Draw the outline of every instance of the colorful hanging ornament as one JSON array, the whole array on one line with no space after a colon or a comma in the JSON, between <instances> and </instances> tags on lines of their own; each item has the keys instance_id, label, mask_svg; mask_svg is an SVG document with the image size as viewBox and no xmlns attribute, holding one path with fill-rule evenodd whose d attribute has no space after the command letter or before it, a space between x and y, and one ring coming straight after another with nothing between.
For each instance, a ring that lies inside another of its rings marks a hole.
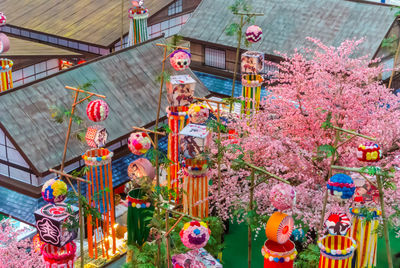
<instances>
[{"instance_id":1,"label":"colorful hanging ornament","mask_svg":"<svg viewBox=\"0 0 400 268\"><path fill-rule=\"evenodd\" d=\"M2 26L6 24L6 17L1 11L0 13L0 26Z\"/></svg>"},{"instance_id":2,"label":"colorful hanging ornament","mask_svg":"<svg viewBox=\"0 0 400 268\"><path fill-rule=\"evenodd\" d=\"M305 233L303 229L301 228L296 228L298 229L294 229L292 232L290 239L296 242L298 242L296 241L302 242L305 236Z\"/></svg>"},{"instance_id":3,"label":"colorful hanging ornament","mask_svg":"<svg viewBox=\"0 0 400 268\"><path fill-rule=\"evenodd\" d=\"M346 235L348 231L351 226L349 217L344 213L331 213L326 220L324 224L324 225L327 229L331 235Z\"/></svg>"},{"instance_id":4,"label":"colorful hanging ornament","mask_svg":"<svg viewBox=\"0 0 400 268\"><path fill-rule=\"evenodd\" d=\"M353 195L355 191L355 186L351 177L345 174L341 173L337 173L330 178L327 184L327 187L331 194L332 195L341 199L350 199Z\"/></svg>"},{"instance_id":5,"label":"colorful hanging ornament","mask_svg":"<svg viewBox=\"0 0 400 268\"><path fill-rule=\"evenodd\" d=\"M143 132L137 132L131 134L128 140L128 146L131 152L136 155L142 155L146 153L151 147L151 140L147 133Z\"/></svg>"},{"instance_id":6,"label":"colorful hanging ornament","mask_svg":"<svg viewBox=\"0 0 400 268\"><path fill-rule=\"evenodd\" d=\"M58 179L50 179L43 185L42 190L42 196L45 201L52 204L59 203L63 202L65 200L67 192L67 185L62 180Z\"/></svg>"},{"instance_id":7,"label":"colorful hanging ornament","mask_svg":"<svg viewBox=\"0 0 400 268\"><path fill-rule=\"evenodd\" d=\"M336 235L328 235L318 240L318 245L320 249L320 254L319 267L324 268L349 267L352 257L356 248L357 248L357 244L355 240L351 238L346 236Z\"/></svg>"},{"instance_id":8,"label":"colorful hanging ornament","mask_svg":"<svg viewBox=\"0 0 400 268\"><path fill-rule=\"evenodd\" d=\"M180 232L181 241L187 248L192 249L196 249L204 247L207 243L210 237L211 231L208 227L206 223L202 222L195 221L191 221L191 222L186 223Z\"/></svg>"},{"instance_id":9,"label":"colorful hanging ornament","mask_svg":"<svg viewBox=\"0 0 400 268\"><path fill-rule=\"evenodd\" d=\"M93 126L88 127L85 137L85 139L89 147L96 148L104 147L106 143L108 136L108 134L105 127L97 125Z\"/></svg>"},{"instance_id":10,"label":"colorful hanging ornament","mask_svg":"<svg viewBox=\"0 0 400 268\"><path fill-rule=\"evenodd\" d=\"M43 245L41 250L43 258L44 261L46 265L45 267L58 268L72 268L74 267L74 263L76 250L76 244L72 241L66 245L62 247L57 247L49 244L45 244Z\"/></svg>"},{"instance_id":11,"label":"colorful hanging ornament","mask_svg":"<svg viewBox=\"0 0 400 268\"><path fill-rule=\"evenodd\" d=\"M108 105L104 100L98 99L89 102L86 110L89 120L96 122L103 121L107 118L109 113L109 109Z\"/></svg>"},{"instance_id":12,"label":"colorful hanging ornament","mask_svg":"<svg viewBox=\"0 0 400 268\"><path fill-rule=\"evenodd\" d=\"M253 26L249 26L246 31L246 38L249 42L254 43L255 43L261 40L262 36L262 30L259 26L255 25L251 25Z\"/></svg>"},{"instance_id":13,"label":"colorful hanging ornament","mask_svg":"<svg viewBox=\"0 0 400 268\"><path fill-rule=\"evenodd\" d=\"M209 115L209 110L207 106L203 104L195 103L196 104L191 104L188 111L189 121L192 123L197 124L201 124L205 122L208 119Z\"/></svg>"},{"instance_id":14,"label":"colorful hanging ornament","mask_svg":"<svg viewBox=\"0 0 400 268\"><path fill-rule=\"evenodd\" d=\"M267 238L271 240L280 244L282 244L286 243L289 239L293 230L294 226L294 221L292 217L286 214L279 212L274 212L270 217L266 225L266 226L265 230Z\"/></svg>"},{"instance_id":15,"label":"colorful hanging ornament","mask_svg":"<svg viewBox=\"0 0 400 268\"><path fill-rule=\"evenodd\" d=\"M172 53L170 57L170 61L171 65L175 70L180 71L187 69L188 69L191 62L191 54L188 52L184 50L178 49Z\"/></svg>"},{"instance_id":16,"label":"colorful hanging ornament","mask_svg":"<svg viewBox=\"0 0 400 268\"><path fill-rule=\"evenodd\" d=\"M10 45L9 39L6 34L1 33L0 34L0 53L4 53L8 51L10 47Z\"/></svg>"},{"instance_id":17,"label":"colorful hanging ornament","mask_svg":"<svg viewBox=\"0 0 400 268\"><path fill-rule=\"evenodd\" d=\"M170 77L170 81L166 82L167 90L167 99L170 105L169 110L174 113L176 112L175 108L171 107L176 107L189 106L193 100L194 93L196 84L196 81L189 75L176 75Z\"/></svg>"},{"instance_id":18,"label":"colorful hanging ornament","mask_svg":"<svg viewBox=\"0 0 400 268\"><path fill-rule=\"evenodd\" d=\"M140 158L130 163L127 170L128 175L130 179L137 183L139 183L139 179L144 177L148 177L148 182L151 183L155 176L155 169L154 167L148 159L144 158Z\"/></svg>"},{"instance_id":19,"label":"colorful hanging ornament","mask_svg":"<svg viewBox=\"0 0 400 268\"><path fill-rule=\"evenodd\" d=\"M368 162L376 162L382 159L382 151L379 145L372 142L367 142L359 145L357 152L357 158L359 161Z\"/></svg>"},{"instance_id":20,"label":"colorful hanging ornament","mask_svg":"<svg viewBox=\"0 0 400 268\"><path fill-rule=\"evenodd\" d=\"M296 196L295 190L292 186L287 184L281 183L282 184L277 184L272 187L269 197L269 199L272 205L279 210L283 211L284 210L292 208L295 202Z\"/></svg>"},{"instance_id":21,"label":"colorful hanging ornament","mask_svg":"<svg viewBox=\"0 0 400 268\"><path fill-rule=\"evenodd\" d=\"M377 188L372 184L370 182L363 178L355 178L354 180L355 188L356 186L355 192L353 198L353 202L361 204L365 206L376 206L379 202L379 192ZM374 178L372 176L368 179L371 181L374 181Z\"/></svg>"}]
</instances>

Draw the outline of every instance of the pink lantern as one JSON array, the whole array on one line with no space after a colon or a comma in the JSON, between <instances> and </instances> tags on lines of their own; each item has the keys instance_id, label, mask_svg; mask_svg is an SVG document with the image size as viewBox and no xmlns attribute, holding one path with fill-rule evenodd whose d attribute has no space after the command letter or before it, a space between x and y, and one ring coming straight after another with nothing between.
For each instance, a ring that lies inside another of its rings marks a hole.
<instances>
[{"instance_id":1,"label":"pink lantern","mask_svg":"<svg viewBox=\"0 0 400 268\"><path fill-rule=\"evenodd\" d=\"M6 17L1 11L0 13L0 26L2 26L6 24Z\"/></svg>"},{"instance_id":2,"label":"pink lantern","mask_svg":"<svg viewBox=\"0 0 400 268\"><path fill-rule=\"evenodd\" d=\"M246 31L246 38L249 42L254 43L255 43L261 40L262 36L262 30L259 26L255 25L251 25L253 26L249 26Z\"/></svg>"},{"instance_id":3,"label":"pink lantern","mask_svg":"<svg viewBox=\"0 0 400 268\"><path fill-rule=\"evenodd\" d=\"M277 209L282 211L293 207L295 200L296 194L293 187L287 184L277 184L272 187L269 197L269 199L272 205Z\"/></svg>"},{"instance_id":4,"label":"pink lantern","mask_svg":"<svg viewBox=\"0 0 400 268\"><path fill-rule=\"evenodd\" d=\"M181 240L182 242L186 247L190 249L194 249L203 248L207 243L210 237L211 231L208 227L206 223L202 222L194 221L190 221L192 222L187 222L181 230L180 233Z\"/></svg>"},{"instance_id":5,"label":"pink lantern","mask_svg":"<svg viewBox=\"0 0 400 268\"><path fill-rule=\"evenodd\" d=\"M5 35L6 34L0 33L0 53L4 53L8 51L10 47L10 43L9 38Z\"/></svg>"},{"instance_id":6,"label":"pink lantern","mask_svg":"<svg viewBox=\"0 0 400 268\"><path fill-rule=\"evenodd\" d=\"M146 177L148 178L150 183L154 179L155 175L155 169L154 167L148 159L144 158L140 158L136 160L129 164L127 171L128 175L131 179L132 180L137 181L139 178Z\"/></svg>"},{"instance_id":7,"label":"pink lantern","mask_svg":"<svg viewBox=\"0 0 400 268\"><path fill-rule=\"evenodd\" d=\"M90 102L89 103L86 110L88 118L92 121L96 122L103 121L107 118L109 113L109 109L108 105L104 100L98 99L99 100L94 100Z\"/></svg>"},{"instance_id":8,"label":"pink lantern","mask_svg":"<svg viewBox=\"0 0 400 268\"><path fill-rule=\"evenodd\" d=\"M180 49L173 52L170 57L170 62L172 66L175 70L180 71L184 70L188 68L191 62L191 54L188 52L184 50L180 50Z\"/></svg>"},{"instance_id":9,"label":"pink lantern","mask_svg":"<svg viewBox=\"0 0 400 268\"><path fill-rule=\"evenodd\" d=\"M131 152L136 155L142 155L146 153L149 150L151 146L151 140L147 133L142 132L140 133L132 133L129 138L128 141L128 146Z\"/></svg>"},{"instance_id":10,"label":"pink lantern","mask_svg":"<svg viewBox=\"0 0 400 268\"><path fill-rule=\"evenodd\" d=\"M93 126L88 127L85 137L85 139L88 145L93 148L97 148L104 147L105 145L107 140L108 134L105 127L97 125Z\"/></svg>"}]
</instances>

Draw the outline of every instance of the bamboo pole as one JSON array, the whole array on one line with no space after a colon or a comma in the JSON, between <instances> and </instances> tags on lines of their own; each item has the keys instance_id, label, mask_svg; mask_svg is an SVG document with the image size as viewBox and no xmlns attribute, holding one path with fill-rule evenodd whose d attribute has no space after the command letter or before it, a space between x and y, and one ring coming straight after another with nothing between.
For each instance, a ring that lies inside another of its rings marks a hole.
<instances>
[{"instance_id":1,"label":"bamboo pole","mask_svg":"<svg viewBox=\"0 0 400 268\"><path fill-rule=\"evenodd\" d=\"M398 44L395 55L393 64L393 68L391 74L388 85L388 88L391 88L391 86L393 79L395 71L396 65L398 59L400 48L400 41L399 39Z\"/></svg>"},{"instance_id":2,"label":"bamboo pole","mask_svg":"<svg viewBox=\"0 0 400 268\"><path fill-rule=\"evenodd\" d=\"M240 21L240 25L238 33L238 44L236 52L235 63L234 67L233 80L232 85L231 98L234 98L234 94L236 81L236 75L237 71L240 52L241 43L242 39L243 18L243 16L245 15L241 14ZM232 102L230 105L230 110L228 111L232 112L233 104Z\"/></svg>"},{"instance_id":3,"label":"bamboo pole","mask_svg":"<svg viewBox=\"0 0 400 268\"><path fill-rule=\"evenodd\" d=\"M82 214L82 203L80 198L78 198L79 202L79 213L80 231L80 254L81 259L80 266L82 268L84 268L84 247L83 243L84 235L84 218ZM77 186L78 184L78 191L80 195L81 193L81 183L78 179Z\"/></svg>"},{"instance_id":4,"label":"bamboo pole","mask_svg":"<svg viewBox=\"0 0 400 268\"><path fill-rule=\"evenodd\" d=\"M376 138L360 134L354 131L349 130L341 128L336 126L332 126L335 130L339 130L339 131L354 135L360 137L373 141L376 141Z\"/></svg>"},{"instance_id":5,"label":"bamboo pole","mask_svg":"<svg viewBox=\"0 0 400 268\"><path fill-rule=\"evenodd\" d=\"M248 268L251 268L252 242L252 234L250 222L248 222ZM251 184L250 197L249 208L249 212L253 210L253 206L254 190L255 173L254 168L253 168L251 172ZM248 218L249 220L249 217Z\"/></svg>"},{"instance_id":6,"label":"bamboo pole","mask_svg":"<svg viewBox=\"0 0 400 268\"><path fill-rule=\"evenodd\" d=\"M181 215L175 223L171 228L172 229L167 230L167 232L163 235L166 237L168 237L171 232L175 229L178 223L182 220L185 215Z\"/></svg>"},{"instance_id":7,"label":"bamboo pole","mask_svg":"<svg viewBox=\"0 0 400 268\"><path fill-rule=\"evenodd\" d=\"M73 91L83 93L90 94L90 95L102 98L106 98L106 96L99 94L91 92L76 88L68 86L65 86L66 89L73 90ZM75 101L74 104L76 103Z\"/></svg>"},{"instance_id":8,"label":"bamboo pole","mask_svg":"<svg viewBox=\"0 0 400 268\"><path fill-rule=\"evenodd\" d=\"M253 169L262 173L266 174L275 179L279 181L290 185L290 182L274 174L267 171L262 168L256 166L245 161L243 161L244 164ZM241 163L241 161L237 160L232 160L238 163Z\"/></svg>"},{"instance_id":9,"label":"bamboo pole","mask_svg":"<svg viewBox=\"0 0 400 268\"><path fill-rule=\"evenodd\" d=\"M165 235L166 240L167 260L167 267L169 268L170 266L170 256L169 243L169 239L168 235ZM169 226L169 213L167 210L165 213L166 228L166 232L167 232L169 228L168 224Z\"/></svg>"},{"instance_id":10,"label":"bamboo pole","mask_svg":"<svg viewBox=\"0 0 400 268\"><path fill-rule=\"evenodd\" d=\"M133 126L132 128L139 131L149 132L155 134L164 136L167 134L164 132L160 132L147 129Z\"/></svg>"},{"instance_id":11,"label":"bamboo pole","mask_svg":"<svg viewBox=\"0 0 400 268\"><path fill-rule=\"evenodd\" d=\"M84 182L90 184L91 184L91 181L83 179L84 178L73 176L64 172L58 171L60 170L49 169L50 172L58 174L63 176L66 177L77 180L77 181Z\"/></svg>"},{"instance_id":12,"label":"bamboo pole","mask_svg":"<svg viewBox=\"0 0 400 268\"><path fill-rule=\"evenodd\" d=\"M331 168L333 169L349 171L356 172L360 173L369 174L368 171L367 171L362 168L356 168L346 167L334 165L332 165ZM390 173L389 173L385 175L389 178L394 178L394 174ZM384 175L378 170L376 174L376 175L380 176Z\"/></svg>"},{"instance_id":13,"label":"bamboo pole","mask_svg":"<svg viewBox=\"0 0 400 268\"><path fill-rule=\"evenodd\" d=\"M123 46L123 29L124 15L123 17L124 9L124 0L121 0L121 33L120 40L121 44L120 47L122 50Z\"/></svg>"}]
</instances>

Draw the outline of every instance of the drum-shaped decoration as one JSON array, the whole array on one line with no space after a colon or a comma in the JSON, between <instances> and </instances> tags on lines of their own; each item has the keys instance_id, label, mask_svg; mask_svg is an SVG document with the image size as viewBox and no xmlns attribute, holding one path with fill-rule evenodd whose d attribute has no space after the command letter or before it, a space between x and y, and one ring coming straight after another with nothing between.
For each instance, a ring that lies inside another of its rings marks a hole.
<instances>
[{"instance_id":1,"label":"drum-shaped decoration","mask_svg":"<svg viewBox=\"0 0 400 268\"><path fill-rule=\"evenodd\" d=\"M0 26L2 26L6 24L6 17L1 11L0 13Z\"/></svg>"},{"instance_id":2,"label":"drum-shaped decoration","mask_svg":"<svg viewBox=\"0 0 400 268\"><path fill-rule=\"evenodd\" d=\"M355 190L355 186L353 181L351 177L345 174L341 173L337 173L330 178L327 184L327 187L331 195L340 199L347 200L345 199L350 199L354 194Z\"/></svg>"},{"instance_id":3,"label":"drum-shaped decoration","mask_svg":"<svg viewBox=\"0 0 400 268\"><path fill-rule=\"evenodd\" d=\"M41 251L42 253L43 259L47 268L73 268L74 264L76 249L76 244L72 241L66 245L62 247L56 247L52 245L48 244L44 244Z\"/></svg>"},{"instance_id":4,"label":"drum-shaped decoration","mask_svg":"<svg viewBox=\"0 0 400 268\"><path fill-rule=\"evenodd\" d=\"M264 53L260 52L252 51L247 51L241 55L241 73L244 74L257 74L263 71L264 69Z\"/></svg>"},{"instance_id":5,"label":"drum-shaped decoration","mask_svg":"<svg viewBox=\"0 0 400 268\"><path fill-rule=\"evenodd\" d=\"M132 133L128 139L128 147L133 154L138 155L142 155L146 153L151 147L152 143L150 138L148 134L144 132L134 132L136 133Z\"/></svg>"},{"instance_id":6,"label":"drum-shaped decoration","mask_svg":"<svg viewBox=\"0 0 400 268\"><path fill-rule=\"evenodd\" d=\"M209 116L209 109L206 105L197 103L193 104L191 104L188 111L189 121L192 123L196 124L200 124L205 123Z\"/></svg>"},{"instance_id":7,"label":"drum-shaped decoration","mask_svg":"<svg viewBox=\"0 0 400 268\"><path fill-rule=\"evenodd\" d=\"M281 183L282 184L277 184L273 186L270 192L269 199L272 205L279 210L283 211L292 208L295 202L296 194L293 187L292 186L287 184Z\"/></svg>"},{"instance_id":8,"label":"drum-shaped decoration","mask_svg":"<svg viewBox=\"0 0 400 268\"><path fill-rule=\"evenodd\" d=\"M155 176L155 169L154 167L148 159L144 158L140 158L136 160L129 164L127 171L129 178L138 184L140 178L147 177L149 183L151 183Z\"/></svg>"},{"instance_id":9,"label":"drum-shaped decoration","mask_svg":"<svg viewBox=\"0 0 400 268\"><path fill-rule=\"evenodd\" d=\"M43 185L42 190L42 196L45 201L52 204L59 203L63 202L65 200L67 193L67 187L66 183L59 179L50 179Z\"/></svg>"},{"instance_id":10,"label":"drum-shaped decoration","mask_svg":"<svg viewBox=\"0 0 400 268\"><path fill-rule=\"evenodd\" d=\"M6 91L7 90L13 88L13 84L12 71L13 61L9 59L1 58L0 59L0 92Z\"/></svg>"},{"instance_id":11,"label":"drum-shaped decoration","mask_svg":"<svg viewBox=\"0 0 400 268\"><path fill-rule=\"evenodd\" d=\"M351 263L352 257L357 246L356 241L350 237L338 235L329 235L324 237L318 241L318 245L320 249L320 253L319 268L326 268L347 267Z\"/></svg>"},{"instance_id":12,"label":"drum-shaped decoration","mask_svg":"<svg viewBox=\"0 0 400 268\"><path fill-rule=\"evenodd\" d=\"M259 26L255 25L251 25L253 26L249 26L246 31L246 38L249 42L254 43L255 43L261 40L262 36L262 30Z\"/></svg>"},{"instance_id":13,"label":"drum-shaped decoration","mask_svg":"<svg viewBox=\"0 0 400 268\"><path fill-rule=\"evenodd\" d=\"M348 231L351 226L349 217L344 213L331 213L326 220L324 224L325 227L331 235L346 235Z\"/></svg>"},{"instance_id":14,"label":"drum-shaped decoration","mask_svg":"<svg viewBox=\"0 0 400 268\"><path fill-rule=\"evenodd\" d=\"M97 100L90 101L87 106L86 112L89 119L90 120L96 122L103 121L107 118L109 113L109 109L108 105L105 101L101 99L97 99Z\"/></svg>"},{"instance_id":15,"label":"drum-shaped decoration","mask_svg":"<svg viewBox=\"0 0 400 268\"><path fill-rule=\"evenodd\" d=\"M282 244L277 243L271 240L267 240L262 248L261 252L264 258L264 267L273 268L292 268L295 259L297 255L297 251L293 242L289 240L286 243Z\"/></svg>"},{"instance_id":16,"label":"drum-shaped decoration","mask_svg":"<svg viewBox=\"0 0 400 268\"><path fill-rule=\"evenodd\" d=\"M293 230L294 226L294 221L292 217L286 214L279 212L274 212L270 217L266 225L265 231L268 239L278 243L282 244L286 243L289 239Z\"/></svg>"},{"instance_id":17,"label":"drum-shaped decoration","mask_svg":"<svg viewBox=\"0 0 400 268\"><path fill-rule=\"evenodd\" d=\"M8 51L10 47L10 43L9 39L6 34L0 33L0 53L4 53Z\"/></svg>"},{"instance_id":18,"label":"drum-shaped decoration","mask_svg":"<svg viewBox=\"0 0 400 268\"><path fill-rule=\"evenodd\" d=\"M99 148L104 147L107 141L108 135L108 134L105 127L97 125L93 126L88 127L85 137L85 139L88 145L89 146L93 148Z\"/></svg>"},{"instance_id":19,"label":"drum-shaped decoration","mask_svg":"<svg viewBox=\"0 0 400 268\"><path fill-rule=\"evenodd\" d=\"M191 54L188 52L184 50L179 49L175 51L170 55L170 61L171 65L175 70L180 71L187 69L188 69L191 62Z\"/></svg>"},{"instance_id":20,"label":"drum-shaped decoration","mask_svg":"<svg viewBox=\"0 0 400 268\"><path fill-rule=\"evenodd\" d=\"M182 242L186 247L190 249L194 249L203 248L207 243L210 237L211 231L208 227L206 223L202 222L195 221L191 221L191 222L186 223L180 232L180 237Z\"/></svg>"},{"instance_id":21,"label":"drum-shaped decoration","mask_svg":"<svg viewBox=\"0 0 400 268\"><path fill-rule=\"evenodd\" d=\"M382 151L379 145L372 142L367 142L359 145L357 152L357 158L359 161L368 162L376 162L382 159Z\"/></svg>"},{"instance_id":22,"label":"drum-shaped decoration","mask_svg":"<svg viewBox=\"0 0 400 268\"><path fill-rule=\"evenodd\" d=\"M189 75L178 75L174 76L171 76L170 81L166 83L167 89L167 99L171 107L172 106L189 106L193 100L194 93L196 84L196 81Z\"/></svg>"}]
</instances>

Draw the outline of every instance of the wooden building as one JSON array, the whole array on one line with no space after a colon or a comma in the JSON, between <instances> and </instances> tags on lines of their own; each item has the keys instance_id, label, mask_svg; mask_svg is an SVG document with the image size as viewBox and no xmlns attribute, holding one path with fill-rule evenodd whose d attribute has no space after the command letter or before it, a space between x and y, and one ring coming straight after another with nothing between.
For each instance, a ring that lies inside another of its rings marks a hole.
<instances>
[{"instance_id":1,"label":"wooden building","mask_svg":"<svg viewBox=\"0 0 400 268\"><path fill-rule=\"evenodd\" d=\"M60 125L52 120L49 107L53 105L61 105L69 108L73 101L71 92L63 87L67 85L77 87L89 81L94 81L91 91L105 95L110 111L108 119L101 123L107 128L109 141L106 145L115 153L114 160L127 152L127 139L132 130L132 126L138 126L151 127L155 121L159 88L156 78L161 72L161 61L164 50L155 43L164 42L164 38L157 38L140 44L93 60L2 93L0 95L0 186L34 197L40 197L41 186L45 181L56 176L49 172L49 168L58 168L61 162L67 126L67 121ZM65 170L69 172L84 165L81 155L90 147L72 138L69 143L67 153ZM197 81L196 95L202 97L210 93L191 71L187 70L179 74L189 74ZM77 106L76 113L86 119L86 105ZM161 115L164 116L167 103L167 97L162 95L162 102ZM175 73L168 63L165 68L170 72ZM75 125L71 131L78 130ZM86 120L89 125L93 122Z\"/></svg>"},{"instance_id":2,"label":"wooden building","mask_svg":"<svg viewBox=\"0 0 400 268\"><path fill-rule=\"evenodd\" d=\"M263 29L263 36L261 41L246 48L243 44L241 53L247 50L264 52L266 60L277 62L281 59L276 52L293 53L295 48L301 49L311 44L305 37L311 37L319 39L327 46L339 46L344 40L366 38L360 46L357 55L367 55L371 58L381 57L384 64L390 67L393 63L393 55L381 48L381 42L386 37L399 32L399 25L394 16L395 10L385 5L378 5L366 2L338 0L290 0L286 1L272 0L253 0L252 5L254 12L264 13L264 16L256 17L254 22ZM234 21L238 21L239 17L232 14L228 7L233 4L235 0L203 0L179 34L189 41L192 55L192 69L200 71L231 77L234 67L237 40L236 36L226 36L225 31L226 27ZM387 77L387 73L383 75Z\"/></svg>"}]
</instances>

